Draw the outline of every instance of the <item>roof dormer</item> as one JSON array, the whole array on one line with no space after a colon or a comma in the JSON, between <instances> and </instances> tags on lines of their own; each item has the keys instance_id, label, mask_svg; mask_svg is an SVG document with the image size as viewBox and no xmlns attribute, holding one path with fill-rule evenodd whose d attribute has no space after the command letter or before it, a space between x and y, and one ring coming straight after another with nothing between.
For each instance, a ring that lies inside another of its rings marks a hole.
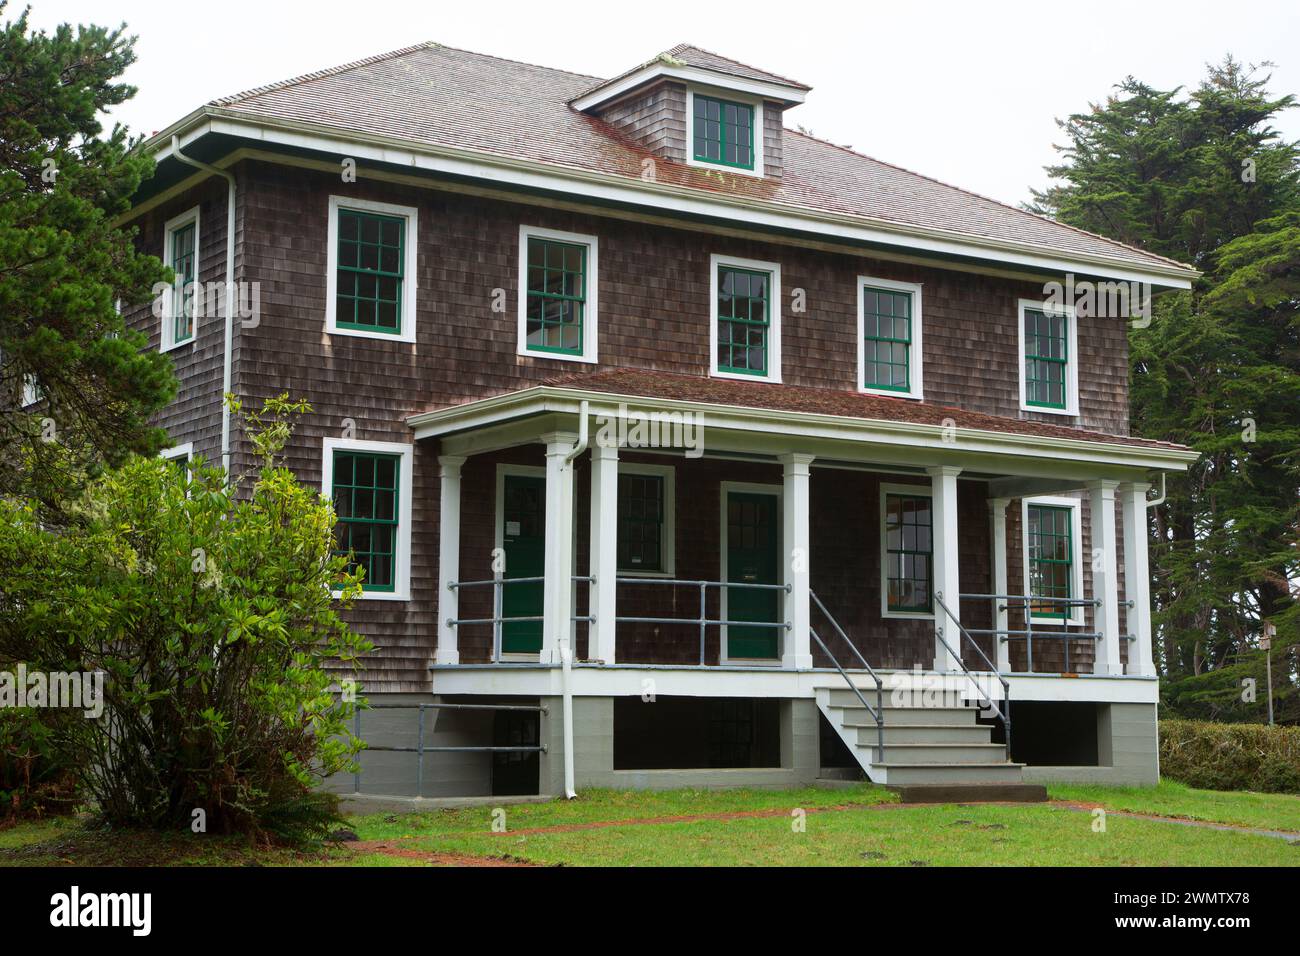
<instances>
[{"instance_id":1,"label":"roof dormer","mask_svg":"<svg viewBox=\"0 0 1300 956\"><path fill-rule=\"evenodd\" d=\"M585 91L569 103L573 108L600 117L657 155L685 164L777 179L782 175L781 135L783 110L803 102L810 86L683 44L625 73Z\"/></svg>"}]
</instances>

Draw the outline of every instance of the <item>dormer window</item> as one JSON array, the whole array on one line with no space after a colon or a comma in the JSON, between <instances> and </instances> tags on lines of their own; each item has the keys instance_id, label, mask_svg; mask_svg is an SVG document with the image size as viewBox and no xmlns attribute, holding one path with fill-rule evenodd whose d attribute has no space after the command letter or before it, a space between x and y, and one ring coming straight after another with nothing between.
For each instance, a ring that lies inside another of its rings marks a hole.
<instances>
[{"instance_id":1,"label":"dormer window","mask_svg":"<svg viewBox=\"0 0 1300 956\"><path fill-rule=\"evenodd\" d=\"M763 132L765 103L757 98L751 100L743 94L711 87L698 89L688 85L687 92L688 139L686 157L690 165L716 168L745 175L760 176L764 175L764 155Z\"/></svg>"},{"instance_id":2,"label":"dormer window","mask_svg":"<svg viewBox=\"0 0 1300 956\"><path fill-rule=\"evenodd\" d=\"M693 156L698 161L753 170L754 166L754 109L752 105L696 94L693 98Z\"/></svg>"}]
</instances>

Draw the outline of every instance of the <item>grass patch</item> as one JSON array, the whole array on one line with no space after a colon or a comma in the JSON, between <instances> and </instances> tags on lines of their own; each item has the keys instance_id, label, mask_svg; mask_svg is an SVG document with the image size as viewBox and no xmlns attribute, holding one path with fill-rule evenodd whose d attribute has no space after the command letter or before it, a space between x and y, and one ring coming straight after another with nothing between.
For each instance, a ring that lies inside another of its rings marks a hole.
<instances>
[{"instance_id":1,"label":"grass patch","mask_svg":"<svg viewBox=\"0 0 1300 956\"><path fill-rule=\"evenodd\" d=\"M1092 814L1049 804L990 806L900 806L891 792L865 784L844 789L625 792L586 789L577 800L504 806L506 833L494 833L492 806L417 813L373 813L352 819L353 828L364 843L303 850L255 847L242 840L184 833L110 832L89 827L85 819L54 819L21 823L0 832L0 866L111 865L417 866L512 861L541 865L672 866L729 865L796 866L966 866L970 865L1131 866L1300 866L1300 845L1273 838L1110 815L1105 833L1094 832ZM1168 783L1147 790L1053 785L1055 798L1101 804L1109 808L1274 829L1300 829L1300 798L1269 795L1206 792ZM793 828L795 808L806 810L803 833Z\"/></svg>"},{"instance_id":2,"label":"grass patch","mask_svg":"<svg viewBox=\"0 0 1300 956\"><path fill-rule=\"evenodd\" d=\"M998 806L867 807L807 814L805 832L795 832L788 815L644 824L631 821L608 827L521 833L522 824L509 817L510 832L492 835L481 819L477 830L448 829L422 834L416 826L394 843L407 850L475 856L505 856L541 865L654 866L730 865L737 866L958 866L981 865L1036 866L1300 866L1300 848L1277 839L1111 816L1105 833L1094 832L1091 814L1050 805Z\"/></svg>"},{"instance_id":3,"label":"grass patch","mask_svg":"<svg viewBox=\"0 0 1300 956\"><path fill-rule=\"evenodd\" d=\"M1098 803L1109 809L1300 833L1300 796L1231 791L1198 790L1174 781L1163 780L1155 788L1121 788L1084 785L1049 785L1049 795L1054 799Z\"/></svg>"}]
</instances>

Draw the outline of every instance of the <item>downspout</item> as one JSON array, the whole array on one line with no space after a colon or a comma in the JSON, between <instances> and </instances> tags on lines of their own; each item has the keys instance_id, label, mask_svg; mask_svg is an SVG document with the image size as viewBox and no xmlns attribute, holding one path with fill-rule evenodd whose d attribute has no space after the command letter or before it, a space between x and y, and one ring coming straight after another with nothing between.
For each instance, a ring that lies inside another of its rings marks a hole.
<instances>
[{"instance_id":1,"label":"downspout","mask_svg":"<svg viewBox=\"0 0 1300 956\"><path fill-rule=\"evenodd\" d=\"M561 660L564 764L564 783L566 799L572 799L577 796L575 786L572 679L571 673L573 652L572 633L572 622L562 622L563 641L560 646ZM583 399L580 406L579 438L577 443L564 460L564 468L571 469L576 458L587 450L589 442L589 402ZM572 508L572 496L566 506ZM574 491L571 482L570 493ZM567 584L572 589L572 582Z\"/></svg>"},{"instance_id":2,"label":"downspout","mask_svg":"<svg viewBox=\"0 0 1300 956\"><path fill-rule=\"evenodd\" d=\"M1157 499L1146 500L1146 507L1148 510L1162 505L1166 499L1166 474L1161 471L1160 476L1161 492Z\"/></svg>"},{"instance_id":3,"label":"downspout","mask_svg":"<svg viewBox=\"0 0 1300 956\"><path fill-rule=\"evenodd\" d=\"M234 274L235 270L236 180L232 173L186 156L181 152L178 135L173 134L171 142L173 156L181 162L225 179L228 185L227 212L226 273L224 292L223 384L220 398L222 413L221 442L222 467L228 482L230 473L230 410L224 398L232 389L233 320L235 295Z\"/></svg>"}]
</instances>

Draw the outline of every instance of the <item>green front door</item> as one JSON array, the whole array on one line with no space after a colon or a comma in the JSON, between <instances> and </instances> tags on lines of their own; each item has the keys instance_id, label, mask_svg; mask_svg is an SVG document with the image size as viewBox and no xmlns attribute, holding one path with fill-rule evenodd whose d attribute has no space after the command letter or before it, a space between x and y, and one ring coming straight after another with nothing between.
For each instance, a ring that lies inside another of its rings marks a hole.
<instances>
[{"instance_id":1,"label":"green front door","mask_svg":"<svg viewBox=\"0 0 1300 956\"><path fill-rule=\"evenodd\" d=\"M778 525L778 497L774 494L729 492L727 499L727 583L779 584ZM727 588L727 620L773 622L780 621L780 592L773 589ZM779 651L779 629L771 627L750 627L732 624L727 629L727 656L731 659L777 659Z\"/></svg>"},{"instance_id":2,"label":"green front door","mask_svg":"<svg viewBox=\"0 0 1300 956\"><path fill-rule=\"evenodd\" d=\"M505 475L504 488L502 539L505 559L504 579L540 577L544 574L545 487L543 477ZM540 617L543 612L543 582L537 582L503 585L502 617ZM538 653L542 645L542 621L537 620L502 623L502 652L507 653Z\"/></svg>"}]
</instances>

